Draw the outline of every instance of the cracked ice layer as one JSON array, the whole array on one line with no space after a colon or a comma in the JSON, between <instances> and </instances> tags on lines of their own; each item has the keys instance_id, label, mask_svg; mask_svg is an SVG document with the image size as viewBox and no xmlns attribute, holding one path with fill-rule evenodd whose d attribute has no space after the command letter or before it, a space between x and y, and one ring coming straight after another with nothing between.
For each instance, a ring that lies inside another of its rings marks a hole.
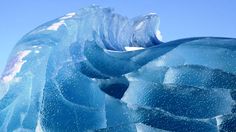
<instances>
[{"instance_id":1,"label":"cracked ice layer","mask_svg":"<svg viewBox=\"0 0 236 132\"><path fill-rule=\"evenodd\" d=\"M16 45L11 55L7 66L2 76L0 86L0 131L6 132L19 131L96 131L157 132L167 132L171 131L182 132L203 132L232 131L236 130L236 103L236 39L230 38L219 38L205 37L181 39L168 42L161 42L161 37L159 29L159 17L154 13L129 19L113 12L110 8L91 7L82 9L75 13L71 13L42 25L24 36Z\"/></svg>"}]
</instances>

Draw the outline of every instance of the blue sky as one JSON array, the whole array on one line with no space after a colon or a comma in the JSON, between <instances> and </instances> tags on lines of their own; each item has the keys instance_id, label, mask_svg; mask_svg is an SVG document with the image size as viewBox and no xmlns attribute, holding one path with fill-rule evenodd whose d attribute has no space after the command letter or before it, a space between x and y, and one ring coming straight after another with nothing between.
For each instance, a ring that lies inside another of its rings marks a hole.
<instances>
[{"instance_id":1,"label":"blue sky","mask_svg":"<svg viewBox=\"0 0 236 132\"><path fill-rule=\"evenodd\" d=\"M160 16L161 22L160 28L164 41L168 41L185 37L204 36L236 37L236 0L166 0L1 0L0 3L0 73L3 69L11 50L17 41L25 34L34 28L41 24L70 12L77 11L79 8L86 7L92 4L100 5L104 7L110 7L114 8L116 12L129 17L134 17L138 15L143 15L151 12L155 12Z\"/></svg>"}]
</instances>

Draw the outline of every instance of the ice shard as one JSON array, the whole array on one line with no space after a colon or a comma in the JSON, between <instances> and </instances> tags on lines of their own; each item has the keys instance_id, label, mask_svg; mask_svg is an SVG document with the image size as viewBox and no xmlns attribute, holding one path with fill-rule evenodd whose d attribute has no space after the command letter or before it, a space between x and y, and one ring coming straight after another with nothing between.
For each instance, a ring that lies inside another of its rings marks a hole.
<instances>
[{"instance_id":1,"label":"ice shard","mask_svg":"<svg viewBox=\"0 0 236 132\"><path fill-rule=\"evenodd\" d=\"M236 132L236 39L232 38L210 37L200 37L181 39L162 43L159 28L159 17L153 13L131 19L115 13L112 9L95 6L91 6L66 15L41 25L24 36L13 49L0 81L0 132L25 131L39 131L50 132L56 131L81 132L85 131L112 132L139 132L143 131L150 132L167 132L171 131L180 132Z\"/></svg>"}]
</instances>

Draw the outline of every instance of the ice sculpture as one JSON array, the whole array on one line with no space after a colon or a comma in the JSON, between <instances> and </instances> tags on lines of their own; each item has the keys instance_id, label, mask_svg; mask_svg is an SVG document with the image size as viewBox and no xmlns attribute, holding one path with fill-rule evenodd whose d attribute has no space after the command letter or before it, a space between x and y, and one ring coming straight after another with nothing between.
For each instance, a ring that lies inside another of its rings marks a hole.
<instances>
[{"instance_id":1,"label":"ice sculpture","mask_svg":"<svg viewBox=\"0 0 236 132\"><path fill-rule=\"evenodd\" d=\"M181 39L169 42L161 42L161 37L159 29L159 18L155 13L130 19L114 13L111 9L94 6L82 9L75 13L71 13L42 25L24 36L16 45L12 52L5 70L2 75L0 86L0 132L25 131L38 131L53 132L66 131L70 132L77 131L109 131L116 132L120 131L129 132L165 132L169 131L184 132L209 132L224 131L231 132L236 131L236 39L230 38L221 38L205 37Z\"/></svg>"}]
</instances>

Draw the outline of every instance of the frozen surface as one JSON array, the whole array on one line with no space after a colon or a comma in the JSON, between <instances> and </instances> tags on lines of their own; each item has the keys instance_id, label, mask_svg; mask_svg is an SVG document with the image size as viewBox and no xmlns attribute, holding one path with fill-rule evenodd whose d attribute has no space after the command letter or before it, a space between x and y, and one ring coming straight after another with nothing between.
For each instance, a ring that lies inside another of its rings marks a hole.
<instances>
[{"instance_id":1,"label":"frozen surface","mask_svg":"<svg viewBox=\"0 0 236 132\"><path fill-rule=\"evenodd\" d=\"M159 29L159 17L154 13L130 19L114 13L111 9L93 6L88 8L81 9L75 13L71 13L42 25L25 35L16 45L11 54L7 65L2 75L0 85L0 132L25 131L38 131L53 132L66 131L71 132L75 131L138 132L167 132L171 131L182 132L236 132L236 39L230 38L203 37L182 39L169 42L161 42L161 35Z\"/></svg>"}]
</instances>

